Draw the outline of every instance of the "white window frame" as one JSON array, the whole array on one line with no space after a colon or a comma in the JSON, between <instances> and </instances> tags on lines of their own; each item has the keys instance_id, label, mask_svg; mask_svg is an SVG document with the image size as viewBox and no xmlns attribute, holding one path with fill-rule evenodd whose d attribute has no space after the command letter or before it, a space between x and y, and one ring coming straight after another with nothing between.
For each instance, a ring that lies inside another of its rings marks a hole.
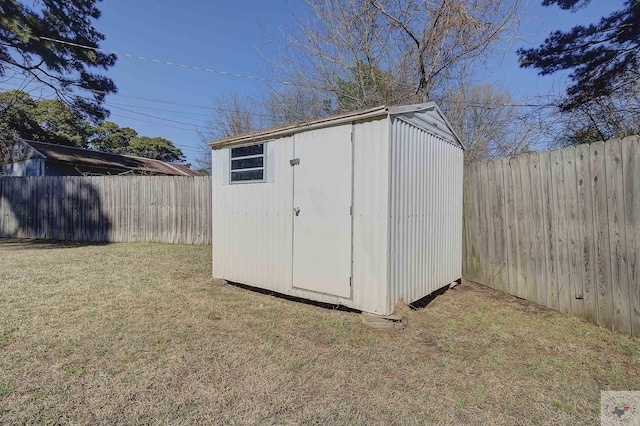
<instances>
[{"instance_id":1,"label":"white window frame","mask_svg":"<svg viewBox=\"0 0 640 426\"><path fill-rule=\"evenodd\" d=\"M229 184L239 184L262 183L267 182L267 142L261 142L259 143L254 143L235 146L229 148L229 163L228 161L229 172L228 176ZM258 167L241 169L233 169L232 166L234 160L252 159L253 158L263 158L262 167ZM237 157L233 157L232 154L233 149L246 147L262 145L262 154L256 154ZM233 172L254 171L258 170L262 170L262 179L238 180L233 180Z\"/></svg>"}]
</instances>

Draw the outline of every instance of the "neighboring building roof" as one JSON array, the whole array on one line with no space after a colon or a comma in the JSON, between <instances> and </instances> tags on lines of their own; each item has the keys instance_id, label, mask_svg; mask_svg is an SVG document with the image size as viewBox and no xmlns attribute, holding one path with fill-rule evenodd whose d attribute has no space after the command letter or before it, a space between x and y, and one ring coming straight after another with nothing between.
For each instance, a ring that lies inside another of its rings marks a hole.
<instances>
[{"instance_id":1,"label":"neighboring building roof","mask_svg":"<svg viewBox=\"0 0 640 426\"><path fill-rule=\"evenodd\" d=\"M82 166L94 167L103 169L120 170L124 173L130 172L140 174L168 175L187 176L199 176L198 173L183 165L165 162L158 160L91 150L80 148L21 139L21 142L30 147L36 152L29 157L34 158L42 158L55 161Z\"/></svg>"},{"instance_id":2,"label":"neighboring building roof","mask_svg":"<svg viewBox=\"0 0 640 426\"><path fill-rule=\"evenodd\" d=\"M198 172L193 170L184 165L176 163L163 163L169 165L172 167L177 169L185 174L192 176L200 176L202 175Z\"/></svg>"},{"instance_id":3,"label":"neighboring building roof","mask_svg":"<svg viewBox=\"0 0 640 426\"><path fill-rule=\"evenodd\" d=\"M215 140L209 143L210 148L216 149L248 143L263 141L277 137L281 137L316 128L327 127L347 122L352 122L368 120L381 117L425 111L432 111L438 115L447 128L448 132L463 149L464 145L459 137L435 102L426 102L428 103L400 106L383 106L319 118L281 126L274 127L266 130L248 133ZM437 124L429 123L434 125L438 128Z\"/></svg>"}]
</instances>

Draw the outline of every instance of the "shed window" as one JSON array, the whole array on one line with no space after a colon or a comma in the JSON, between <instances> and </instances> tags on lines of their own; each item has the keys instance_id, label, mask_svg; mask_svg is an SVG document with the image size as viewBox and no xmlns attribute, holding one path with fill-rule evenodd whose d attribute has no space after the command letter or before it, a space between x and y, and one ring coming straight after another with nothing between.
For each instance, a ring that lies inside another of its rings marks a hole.
<instances>
[{"instance_id":1,"label":"shed window","mask_svg":"<svg viewBox=\"0 0 640 426\"><path fill-rule=\"evenodd\" d=\"M264 144L257 144L255 145L246 146L235 148L231 148L230 161L231 161L230 168L230 178L231 182L261 182L265 180L265 149Z\"/></svg>"}]
</instances>

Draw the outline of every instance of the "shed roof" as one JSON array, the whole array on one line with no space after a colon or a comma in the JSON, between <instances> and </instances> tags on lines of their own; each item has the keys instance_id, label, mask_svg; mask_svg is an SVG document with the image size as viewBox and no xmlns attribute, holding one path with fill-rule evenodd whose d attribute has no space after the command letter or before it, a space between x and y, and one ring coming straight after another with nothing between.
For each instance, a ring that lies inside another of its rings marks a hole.
<instances>
[{"instance_id":1,"label":"shed roof","mask_svg":"<svg viewBox=\"0 0 640 426\"><path fill-rule=\"evenodd\" d=\"M464 148L463 143L451 125L435 102L426 102L428 103L399 106L382 106L298 122L296 123L279 126L260 131L227 137L215 140L208 144L213 149L219 149L231 146L253 143L290 135L308 130L336 125L348 122L354 122L365 121L386 116L392 116L427 111L432 111L438 115L447 128L447 133L451 135L460 146ZM437 123L424 123L435 127L439 127Z\"/></svg>"},{"instance_id":2,"label":"shed roof","mask_svg":"<svg viewBox=\"0 0 640 426\"><path fill-rule=\"evenodd\" d=\"M26 140L22 139L21 142L32 148L36 153L31 157L42 158L72 164L110 169L119 169L132 172L165 175L188 176L198 176L198 173L183 165L173 163L169 163L158 160L112 153L98 151L55 144Z\"/></svg>"}]
</instances>

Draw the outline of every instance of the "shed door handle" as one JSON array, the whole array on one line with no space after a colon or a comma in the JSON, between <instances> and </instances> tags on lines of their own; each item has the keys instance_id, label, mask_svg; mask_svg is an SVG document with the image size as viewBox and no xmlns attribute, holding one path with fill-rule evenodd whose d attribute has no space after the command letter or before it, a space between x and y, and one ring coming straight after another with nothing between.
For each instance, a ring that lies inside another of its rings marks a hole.
<instances>
[{"instance_id":1,"label":"shed door handle","mask_svg":"<svg viewBox=\"0 0 640 426\"><path fill-rule=\"evenodd\" d=\"M294 210L295 216L299 216L300 210L300 208L298 207L296 207L292 210Z\"/></svg>"}]
</instances>

